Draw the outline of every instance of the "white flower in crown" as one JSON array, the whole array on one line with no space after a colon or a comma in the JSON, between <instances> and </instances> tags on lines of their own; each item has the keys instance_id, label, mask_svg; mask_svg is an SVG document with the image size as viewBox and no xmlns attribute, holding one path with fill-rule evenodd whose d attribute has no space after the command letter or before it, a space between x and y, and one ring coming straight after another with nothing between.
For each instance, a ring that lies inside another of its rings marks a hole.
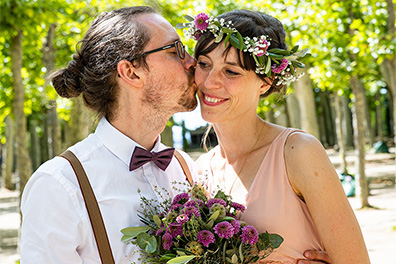
<instances>
[{"instance_id":1,"label":"white flower in crown","mask_svg":"<svg viewBox=\"0 0 396 264\"><path fill-rule=\"evenodd\" d=\"M306 49L298 52L298 45L290 50L286 50L275 48L269 49L271 42L266 35L251 38L247 36L243 37L234 27L232 21L225 21L222 17L220 20L204 13L200 13L194 18L188 15L184 17L190 22L181 24L177 24L175 28L187 28L184 32L187 37L197 40L207 31L211 32L215 38L215 43L219 43L224 39L225 44L229 43L236 48L250 54L256 62L256 73L270 77L274 74L277 81L276 85L287 85L297 80L303 75L296 72L296 68L303 68L306 66L299 61L311 55Z\"/></svg>"}]
</instances>

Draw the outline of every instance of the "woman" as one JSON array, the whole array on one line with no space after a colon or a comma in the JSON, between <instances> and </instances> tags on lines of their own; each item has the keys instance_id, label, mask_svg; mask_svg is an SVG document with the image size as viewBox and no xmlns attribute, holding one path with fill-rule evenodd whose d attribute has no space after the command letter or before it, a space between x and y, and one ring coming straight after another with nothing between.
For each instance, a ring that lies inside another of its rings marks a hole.
<instances>
[{"instance_id":1,"label":"woman","mask_svg":"<svg viewBox=\"0 0 396 264\"><path fill-rule=\"evenodd\" d=\"M213 124L219 145L203 156L197 162L203 176L207 177L210 188L220 187L236 201L245 204L247 208L241 219L257 228L259 232L279 233L285 239L282 245L262 263L297 263L298 259L304 258L303 253L305 249L323 250L327 251L333 263L361 264L370 262L359 225L345 195L337 175L320 142L314 137L299 130L283 127L264 121L257 116L256 111L259 97L280 91L285 85L298 79L295 68L304 66L298 61L304 56L304 52L299 52L295 49L286 52L285 34L282 24L276 19L265 14L243 10L236 10L220 15L216 20L200 13L189 25L188 33L198 41L195 53L197 64L195 76L203 119Z\"/></svg>"}]
</instances>

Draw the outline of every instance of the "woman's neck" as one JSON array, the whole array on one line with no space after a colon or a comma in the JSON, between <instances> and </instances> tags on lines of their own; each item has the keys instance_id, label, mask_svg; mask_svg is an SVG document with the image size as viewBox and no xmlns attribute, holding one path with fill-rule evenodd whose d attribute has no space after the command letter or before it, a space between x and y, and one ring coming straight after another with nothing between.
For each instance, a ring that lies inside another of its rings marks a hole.
<instances>
[{"instance_id":1,"label":"woman's neck","mask_svg":"<svg viewBox=\"0 0 396 264\"><path fill-rule=\"evenodd\" d=\"M246 118L242 121L238 122L234 121L225 122L214 124L214 127L217 137L222 156L231 164L240 159L244 157L253 151L260 145L259 143L265 132L267 124L266 122L256 115L255 114L254 118L246 119Z\"/></svg>"}]
</instances>

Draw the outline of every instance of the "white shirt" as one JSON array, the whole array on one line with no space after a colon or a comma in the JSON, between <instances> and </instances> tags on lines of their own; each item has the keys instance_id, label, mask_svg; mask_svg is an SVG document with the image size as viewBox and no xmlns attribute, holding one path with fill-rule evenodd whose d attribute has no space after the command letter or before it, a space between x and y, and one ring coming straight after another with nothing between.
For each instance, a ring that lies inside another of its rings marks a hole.
<instances>
[{"instance_id":1,"label":"white shirt","mask_svg":"<svg viewBox=\"0 0 396 264\"><path fill-rule=\"evenodd\" d=\"M179 192L172 189L172 181L185 182L186 178L181 167L176 158L173 158L166 171L162 171L152 161L133 171L129 171L129 163L135 147L139 145L112 126L106 119L102 118L94 134L90 135L85 139L70 148L83 165L98 202L109 239L116 264L129 264L138 259L138 254L132 254L138 249L134 246L121 241L122 234L120 230L126 227L143 225L137 215L137 210L141 211L140 202L140 197L137 190L141 190L142 195L149 199L161 200L154 190L157 186L166 189L172 197ZM21 264L34 263L41 264L52 263L57 264L70 263L100 263L100 259L89 218L76 177L67 159L56 157L44 163L32 176L25 187L22 197L21 206L23 218L21 236ZM196 174L193 161L187 154L182 153L188 164L194 177ZM159 151L166 148L158 139L152 151ZM183 186L178 185L179 190Z\"/></svg>"}]
</instances>

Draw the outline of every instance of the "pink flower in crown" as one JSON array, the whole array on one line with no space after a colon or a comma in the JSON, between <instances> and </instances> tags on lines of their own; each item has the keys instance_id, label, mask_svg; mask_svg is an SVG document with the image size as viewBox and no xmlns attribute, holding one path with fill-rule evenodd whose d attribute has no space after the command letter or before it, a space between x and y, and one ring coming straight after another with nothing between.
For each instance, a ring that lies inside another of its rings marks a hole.
<instances>
[{"instance_id":1,"label":"pink flower in crown","mask_svg":"<svg viewBox=\"0 0 396 264\"><path fill-rule=\"evenodd\" d=\"M196 31L193 35L194 39L197 41L202 35L202 33L198 31Z\"/></svg>"},{"instance_id":2,"label":"pink flower in crown","mask_svg":"<svg viewBox=\"0 0 396 264\"><path fill-rule=\"evenodd\" d=\"M275 64L271 66L271 68L272 72L276 73L280 73L284 70L285 70L288 65L288 60L286 59L282 59L281 64L277 66L276 64L275 66Z\"/></svg>"},{"instance_id":3,"label":"pink flower in crown","mask_svg":"<svg viewBox=\"0 0 396 264\"><path fill-rule=\"evenodd\" d=\"M209 24L208 19L209 21L209 17L208 15L204 13L201 13L197 15L194 21L195 25L197 29L203 31L207 28Z\"/></svg>"},{"instance_id":4,"label":"pink flower in crown","mask_svg":"<svg viewBox=\"0 0 396 264\"><path fill-rule=\"evenodd\" d=\"M266 50L267 51L269 44L268 46L268 42L265 38L261 38L258 42L256 47L260 48L259 49L259 51L257 51L256 56L260 57L261 56L265 55Z\"/></svg>"}]
</instances>

